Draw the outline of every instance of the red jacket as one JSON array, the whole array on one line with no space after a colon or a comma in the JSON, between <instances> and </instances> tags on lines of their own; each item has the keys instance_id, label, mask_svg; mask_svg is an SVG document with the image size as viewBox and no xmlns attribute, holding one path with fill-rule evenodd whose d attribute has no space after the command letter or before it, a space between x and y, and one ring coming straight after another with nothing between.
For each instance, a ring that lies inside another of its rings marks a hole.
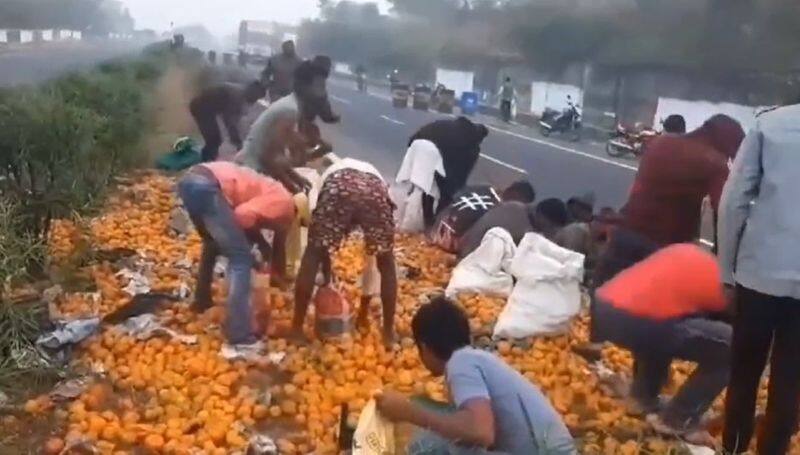
<instances>
[{"instance_id":1,"label":"red jacket","mask_svg":"<svg viewBox=\"0 0 800 455\"><path fill-rule=\"evenodd\" d=\"M702 201L708 195L716 213L723 187L728 177L728 159L734 157L745 133L735 120L724 116L715 116L699 129L686 135L667 135L654 139L643 156L626 205L623 210L623 225L644 235L662 245L694 241L699 235Z\"/></svg>"}]
</instances>

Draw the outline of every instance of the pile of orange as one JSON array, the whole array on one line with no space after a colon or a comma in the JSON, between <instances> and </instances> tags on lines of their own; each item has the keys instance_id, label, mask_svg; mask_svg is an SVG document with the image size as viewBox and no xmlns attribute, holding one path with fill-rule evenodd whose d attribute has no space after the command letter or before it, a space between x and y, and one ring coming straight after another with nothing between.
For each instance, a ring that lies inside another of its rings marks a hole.
<instances>
[{"instance_id":1,"label":"pile of orange","mask_svg":"<svg viewBox=\"0 0 800 455\"><path fill-rule=\"evenodd\" d=\"M411 335L410 320L429 295L444 289L456 260L418 237L398 235L395 252L400 273L396 327L400 341L394 350L385 349L378 331L378 315L371 319L371 328L331 340L300 347L279 338L268 339L268 351L287 354L278 367L263 362L227 361L218 354L224 340L220 327L225 318L225 285L218 282L213 286L215 307L201 315L193 313L184 301L158 313L160 320L173 330L196 337L197 344L186 344L176 339L137 340L112 327L104 327L101 333L83 343L77 362L105 373L106 381L86 391L67 408L64 438L86 437L94 441L101 453L127 453L137 446L155 453L233 453L246 447L250 434L264 432L274 435L282 454L337 454L336 429L343 403L351 410L347 419L352 425L374 391L385 387L446 402L449 394L441 378L434 378L421 364ZM603 393L587 362L570 349L589 338L586 318L575 321L569 334L560 337L512 342L491 340L489 335L505 300L477 295L460 295L458 300L469 316L479 345L496 353L546 393L580 443L582 454L669 453L677 444L655 436L641 420L627 415L621 402ZM172 179L149 173L121 191L107 206L103 215L91 221L91 243L102 249L126 248L152 259L154 267L148 276L155 291L173 292L184 283L193 289L193 278L176 265L188 257L196 269L200 246L198 235L178 236L169 227L170 214L177 206ZM107 314L131 299L121 290L126 284L110 264L96 264L88 268L102 298L94 307L85 295L66 295L58 304L63 315ZM356 308L361 296L359 281L364 264L363 242L352 238L334 257L333 268L345 297ZM267 301L272 332L280 333L291 320L292 294L274 290ZM54 253L66 257L77 236L68 223L57 223L51 232L50 247ZM628 352L611 347L604 352L604 362L616 371L630 372L632 361ZM671 388L684 379L692 366L681 364L673 368ZM43 413L45 403L38 403L30 409ZM379 313L380 306L376 299L372 313ZM310 322L306 333L312 335Z\"/></svg>"}]
</instances>

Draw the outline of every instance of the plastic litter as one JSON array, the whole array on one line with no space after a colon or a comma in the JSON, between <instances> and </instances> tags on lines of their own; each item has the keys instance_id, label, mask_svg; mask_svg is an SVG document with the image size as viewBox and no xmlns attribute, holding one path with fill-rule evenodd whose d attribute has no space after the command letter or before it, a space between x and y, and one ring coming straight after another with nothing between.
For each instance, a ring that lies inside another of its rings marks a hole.
<instances>
[{"instance_id":1,"label":"plastic litter","mask_svg":"<svg viewBox=\"0 0 800 455\"><path fill-rule=\"evenodd\" d=\"M265 358L264 353L265 346L264 343L260 341L251 345L234 345L226 344L221 347L220 355L227 360L235 360L240 359L254 362L263 360Z\"/></svg>"},{"instance_id":2,"label":"plastic litter","mask_svg":"<svg viewBox=\"0 0 800 455\"><path fill-rule=\"evenodd\" d=\"M128 295L133 296L150 292L151 288L149 279L140 271L134 271L128 268L124 268L115 275L129 280L128 283L123 289Z\"/></svg>"},{"instance_id":3,"label":"plastic litter","mask_svg":"<svg viewBox=\"0 0 800 455\"><path fill-rule=\"evenodd\" d=\"M247 452L248 455L278 455L278 449L276 444L272 438L263 434L254 434L249 441Z\"/></svg>"},{"instance_id":4,"label":"plastic litter","mask_svg":"<svg viewBox=\"0 0 800 455\"><path fill-rule=\"evenodd\" d=\"M98 329L100 322L100 318L81 319L67 322L61 322L56 324L56 330L46 334L41 335L36 341L36 345L42 347L50 349L57 349L68 344L76 344L93 334Z\"/></svg>"},{"instance_id":5,"label":"plastic litter","mask_svg":"<svg viewBox=\"0 0 800 455\"><path fill-rule=\"evenodd\" d=\"M60 382L56 385L49 395L52 400L57 402L60 401L67 401L72 400L81 395L92 382L91 378L85 377L71 379Z\"/></svg>"},{"instance_id":6,"label":"plastic litter","mask_svg":"<svg viewBox=\"0 0 800 455\"><path fill-rule=\"evenodd\" d=\"M175 339L184 344L193 345L197 343L197 337L193 335L186 335L178 333L161 325L153 314L144 314L129 319L118 326L124 333L139 340L146 340L156 336L167 336Z\"/></svg>"}]
</instances>

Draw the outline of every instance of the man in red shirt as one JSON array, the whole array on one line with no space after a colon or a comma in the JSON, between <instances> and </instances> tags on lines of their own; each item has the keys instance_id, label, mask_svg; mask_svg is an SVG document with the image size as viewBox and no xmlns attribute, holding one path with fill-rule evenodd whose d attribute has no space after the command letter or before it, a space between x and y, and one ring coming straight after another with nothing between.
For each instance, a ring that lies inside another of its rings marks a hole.
<instances>
[{"instance_id":1,"label":"man in red shirt","mask_svg":"<svg viewBox=\"0 0 800 455\"><path fill-rule=\"evenodd\" d=\"M727 384L729 371L732 330L730 324L710 319L710 315L724 311L727 305L721 278L721 272L715 257L698 246L684 243L665 247L637 264L621 272L597 290L592 326L599 341L609 341L630 350L636 363L630 397L632 407L645 414L658 413L647 418L657 431L696 440L705 440L706 436L699 428L702 416ZM659 395L669 376L670 363L675 358L697 362L697 367L670 402L661 407Z\"/></svg>"},{"instance_id":2,"label":"man in red shirt","mask_svg":"<svg viewBox=\"0 0 800 455\"><path fill-rule=\"evenodd\" d=\"M709 195L715 214L718 207L721 193L728 176L728 162L733 159L744 137L744 132L737 121L725 115L716 115L707 120L700 128L686 135L665 135L653 140L643 156L626 205L623 210L623 226L641 234L661 245L684 242L692 242L698 238L701 218L702 200Z\"/></svg>"}]
</instances>

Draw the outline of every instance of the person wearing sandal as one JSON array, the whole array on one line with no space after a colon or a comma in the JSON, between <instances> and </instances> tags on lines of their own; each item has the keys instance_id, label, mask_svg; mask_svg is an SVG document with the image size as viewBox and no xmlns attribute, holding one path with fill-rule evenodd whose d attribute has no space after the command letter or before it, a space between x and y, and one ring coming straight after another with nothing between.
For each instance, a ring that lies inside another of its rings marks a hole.
<instances>
[{"instance_id":1,"label":"person wearing sandal","mask_svg":"<svg viewBox=\"0 0 800 455\"><path fill-rule=\"evenodd\" d=\"M597 290L593 321L597 337L630 350L635 360L634 376L629 398L629 406L633 413L646 414L648 422L660 433L682 437L690 442L707 443L711 437L702 429L702 417L727 384L730 366L732 331L731 325L711 317L725 311L728 303L722 285L720 269L714 256L694 244L675 244L662 249L613 278ZM669 378L670 365L674 358L696 362L698 366L672 399L663 405L659 394Z\"/></svg>"}]
</instances>

